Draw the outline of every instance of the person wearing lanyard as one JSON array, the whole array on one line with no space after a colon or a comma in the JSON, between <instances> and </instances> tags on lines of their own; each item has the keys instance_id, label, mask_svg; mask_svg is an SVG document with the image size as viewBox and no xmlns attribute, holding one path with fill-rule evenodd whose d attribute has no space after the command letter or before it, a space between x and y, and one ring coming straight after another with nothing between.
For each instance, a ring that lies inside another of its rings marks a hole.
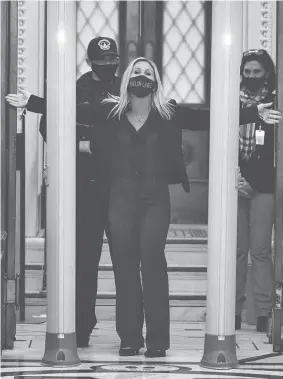
<instances>
[{"instance_id":1,"label":"person wearing lanyard","mask_svg":"<svg viewBox=\"0 0 283 379\"><path fill-rule=\"evenodd\" d=\"M199 130L209 128L210 110L196 110L178 106L174 100L166 99L156 65L145 58L138 58L131 62L123 75L119 97L111 96L103 101L104 107L98 112L92 107L85 104L77 106L77 121L104 126L98 142L94 133L90 144L101 144L101 161L105 162L104 173L110 183L109 224L112 246L112 258L116 288L116 329L121 341L119 353L122 357L137 355L144 344L143 330L144 318L147 325L145 357L164 357L170 344L169 321L169 297L167 264L164 252L170 220L170 207L169 184L179 183L189 193L189 183L182 155L182 129ZM240 109L240 124L258 120L258 108L266 116L269 122L280 118L279 112L265 110L265 106Z\"/></svg>"},{"instance_id":2,"label":"person wearing lanyard","mask_svg":"<svg viewBox=\"0 0 283 379\"><path fill-rule=\"evenodd\" d=\"M89 151L90 131L89 125L77 124L77 175L76 184L77 188L76 207L76 323L77 347L87 347L89 343L89 337L97 322L95 314L95 305L97 293L97 286L98 268L101 255L104 233L106 229L108 202L107 183L101 180L101 172L97 155L99 147L92 149L92 155ZM84 74L76 81L76 104L89 103L95 108L99 108L102 100L110 93L118 95L121 81L115 74L117 70L119 59L117 45L113 39L106 37L98 37L91 40L87 49L87 63L92 70ZM20 90L20 95L8 94L6 99L10 104L19 107L26 107L29 111L43 114L40 123L40 131L45 141L47 141L46 128L46 103L44 99L31 94L26 91ZM111 241L107 233L109 246L111 254Z\"/></svg>"},{"instance_id":3,"label":"person wearing lanyard","mask_svg":"<svg viewBox=\"0 0 283 379\"><path fill-rule=\"evenodd\" d=\"M256 326L257 331L262 332L267 331L269 313L273 305L275 288L273 266L271 256L272 230L274 221L275 181L276 177L275 158L275 130L274 125L268 125L263 118L255 122L241 125L239 136L239 164L242 181L242 185L239 191L238 206L237 268L236 303L235 330L241 329L241 316L246 290L248 255L250 251L252 263L253 290L256 308L257 321ZM241 76L240 103L243 108L262 103L273 103L275 99L275 92L276 80L275 67L271 58L264 49L250 50L243 53L240 71Z\"/></svg>"}]
</instances>

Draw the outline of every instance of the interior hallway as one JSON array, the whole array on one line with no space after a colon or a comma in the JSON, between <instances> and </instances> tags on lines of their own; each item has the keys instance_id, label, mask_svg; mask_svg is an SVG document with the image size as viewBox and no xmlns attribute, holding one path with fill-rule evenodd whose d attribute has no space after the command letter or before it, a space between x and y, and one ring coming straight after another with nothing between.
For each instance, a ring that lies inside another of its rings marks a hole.
<instances>
[{"instance_id":1,"label":"interior hallway","mask_svg":"<svg viewBox=\"0 0 283 379\"><path fill-rule=\"evenodd\" d=\"M262 333L257 333L254 326L244 324L242 331L236 332L237 344L237 356L240 364L239 368L227 371L219 370L209 370L198 366L203 354L205 324L200 322L190 323L175 322L171 324L171 347L166 358L146 359L143 355L144 350L140 350L140 356L123 358L118 356L119 342L113 321L107 321L99 322L90 339L90 347L78 349L78 353L81 360L81 365L76 367L60 368L42 367L41 362L44 352L45 330L46 326L45 321L38 318L38 324L17 324L17 339L14 350L4 350L1 365L1 377L17 379L31 378L75 378L140 379L176 379L235 378L246 378L267 379L283 377L283 356L272 352L272 345L268 344L266 335Z\"/></svg>"}]
</instances>

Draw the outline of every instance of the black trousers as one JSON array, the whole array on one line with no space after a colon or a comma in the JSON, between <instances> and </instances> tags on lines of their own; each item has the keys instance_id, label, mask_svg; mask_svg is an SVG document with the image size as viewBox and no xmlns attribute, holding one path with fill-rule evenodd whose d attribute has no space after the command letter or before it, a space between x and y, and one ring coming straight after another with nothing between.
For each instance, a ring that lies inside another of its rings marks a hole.
<instances>
[{"instance_id":1,"label":"black trousers","mask_svg":"<svg viewBox=\"0 0 283 379\"><path fill-rule=\"evenodd\" d=\"M106 227L109 199L109 193L106 185L88 180L83 176L77 175L76 235L76 329L77 335L90 335L97 322L95 312L95 308L97 293L98 268L102 250L104 232Z\"/></svg>"},{"instance_id":2,"label":"black trousers","mask_svg":"<svg viewBox=\"0 0 283 379\"><path fill-rule=\"evenodd\" d=\"M121 347L127 347L140 348L144 346L143 330L144 316L147 328L146 339L147 349L169 349L169 294L167 268L167 264L164 251L170 220L170 202L168 185L163 185L152 187L144 186L138 182L121 180L110 186L109 221L112 245L112 258L114 270L116 289L116 328L121 341Z\"/></svg>"}]
</instances>

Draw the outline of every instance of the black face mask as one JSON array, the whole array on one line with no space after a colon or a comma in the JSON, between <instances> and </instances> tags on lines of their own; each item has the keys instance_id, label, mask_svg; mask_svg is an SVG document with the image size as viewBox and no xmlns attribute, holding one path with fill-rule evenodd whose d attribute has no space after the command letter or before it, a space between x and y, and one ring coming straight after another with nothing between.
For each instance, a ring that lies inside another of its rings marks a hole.
<instances>
[{"instance_id":1,"label":"black face mask","mask_svg":"<svg viewBox=\"0 0 283 379\"><path fill-rule=\"evenodd\" d=\"M99 65L92 63L92 71L98 76L101 81L110 82L113 80L118 66L118 64L112 65L114 64L103 65Z\"/></svg>"},{"instance_id":2,"label":"black face mask","mask_svg":"<svg viewBox=\"0 0 283 379\"><path fill-rule=\"evenodd\" d=\"M265 82L265 78L257 78L243 77L242 80L242 85L246 87L249 91L254 92L255 92L260 89L264 87Z\"/></svg>"},{"instance_id":3,"label":"black face mask","mask_svg":"<svg viewBox=\"0 0 283 379\"><path fill-rule=\"evenodd\" d=\"M156 87L155 82L152 80L143 75L140 75L130 79L128 86L128 89L130 93L137 97L142 98L146 97L154 91Z\"/></svg>"}]
</instances>

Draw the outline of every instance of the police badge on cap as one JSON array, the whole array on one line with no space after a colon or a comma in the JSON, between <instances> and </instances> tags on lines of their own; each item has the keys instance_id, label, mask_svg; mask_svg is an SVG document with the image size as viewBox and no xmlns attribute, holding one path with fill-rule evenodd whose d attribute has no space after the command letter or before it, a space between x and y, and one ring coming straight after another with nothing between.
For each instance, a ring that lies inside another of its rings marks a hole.
<instances>
[{"instance_id":1,"label":"police badge on cap","mask_svg":"<svg viewBox=\"0 0 283 379\"><path fill-rule=\"evenodd\" d=\"M103 39L98 42L98 46L103 50L105 51L109 50L111 45L108 39Z\"/></svg>"},{"instance_id":2,"label":"police badge on cap","mask_svg":"<svg viewBox=\"0 0 283 379\"><path fill-rule=\"evenodd\" d=\"M113 39L106 37L98 37L91 40L88 46L87 51L88 58L91 59L98 60L103 59L103 56L108 55L113 55L118 56L118 51L116 43Z\"/></svg>"}]
</instances>

